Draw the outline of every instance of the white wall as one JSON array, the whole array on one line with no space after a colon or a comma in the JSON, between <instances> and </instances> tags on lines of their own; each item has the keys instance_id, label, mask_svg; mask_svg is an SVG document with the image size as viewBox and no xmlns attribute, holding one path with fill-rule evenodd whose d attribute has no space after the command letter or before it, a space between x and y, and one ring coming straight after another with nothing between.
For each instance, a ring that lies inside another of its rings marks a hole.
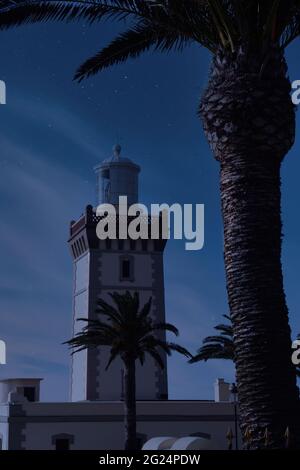
<instances>
[{"instance_id":1,"label":"white wall","mask_svg":"<svg viewBox=\"0 0 300 470\"><path fill-rule=\"evenodd\" d=\"M25 421L21 433L23 437L22 446L27 449L40 450L53 449L52 436L59 434L68 434L74 436L74 442L70 449L90 449L99 450L122 449L124 444L123 407L123 402L87 402L85 403L27 403L22 406L25 413ZM226 436L229 426L234 433L233 410L232 403L216 403L212 402L182 401L158 402L137 402L137 416L144 417L143 421L137 421L137 432L144 435L146 440L158 436L167 436L182 437L197 433L203 433L210 434L213 440L218 443L218 448L223 449L227 448ZM0 432L6 433L4 423L0 423L4 427L0 427ZM13 433L14 420L12 416L10 425ZM20 433L20 428L16 427L16 433ZM0 406L0 418L3 412ZM18 435L13 441L18 442Z\"/></svg>"},{"instance_id":2,"label":"white wall","mask_svg":"<svg viewBox=\"0 0 300 470\"><path fill-rule=\"evenodd\" d=\"M73 336L83 328L83 322L76 321L79 318L87 318L89 303L88 287L89 279L89 267L90 255L88 253L76 261L74 265L74 289L73 310L74 308L73 316L74 320L73 327ZM72 401L78 401L86 399L86 385L87 363L87 351L85 350L72 355L72 382L71 387L72 395L71 397Z\"/></svg>"}]
</instances>

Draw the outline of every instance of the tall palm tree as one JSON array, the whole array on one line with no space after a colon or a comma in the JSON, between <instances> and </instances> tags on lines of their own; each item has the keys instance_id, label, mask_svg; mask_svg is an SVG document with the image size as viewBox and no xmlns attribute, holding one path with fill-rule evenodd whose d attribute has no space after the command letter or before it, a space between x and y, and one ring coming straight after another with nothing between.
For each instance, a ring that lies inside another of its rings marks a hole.
<instances>
[{"instance_id":1,"label":"tall palm tree","mask_svg":"<svg viewBox=\"0 0 300 470\"><path fill-rule=\"evenodd\" d=\"M71 21L81 19L91 23L110 18L125 21L127 29L79 67L75 77L80 80L111 66L138 56L151 48L161 52L180 50L193 42L208 49L213 54L208 85L201 99L199 111L207 138L216 159L220 165L220 182L224 232L224 251L228 296L235 342L237 379L242 433L252 432L252 448L259 448L264 445L266 427L269 435L268 444L270 448L282 447L284 431L288 426L300 446L299 402L295 371L291 363L291 336L282 276L281 255L282 236L280 174L281 163L295 141L295 110L290 97L291 86L287 74L285 48L300 35L300 0L65 0L14 0L12 7L1 13L0 27L5 28L23 23L53 20Z\"/></svg>"},{"instance_id":2,"label":"tall palm tree","mask_svg":"<svg viewBox=\"0 0 300 470\"><path fill-rule=\"evenodd\" d=\"M230 317L227 315L223 315L223 317L229 320L229 324L219 324L214 327L215 330L222 333L219 335L209 336L203 339L202 346L198 349L197 354L190 359L188 363L194 363L202 361L206 361L212 359L221 359L235 361L235 352L234 345L233 330ZM300 367L298 364L296 367L296 376L300 379ZM300 335L298 335L298 339L300 339Z\"/></svg>"},{"instance_id":3,"label":"tall palm tree","mask_svg":"<svg viewBox=\"0 0 300 470\"><path fill-rule=\"evenodd\" d=\"M170 332L178 336L178 329L170 323L154 323L151 317L151 297L140 309L139 293L131 294L128 290L125 294L111 293L110 297L115 305L111 305L102 299L98 300L98 307L96 311L100 317L95 320L79 319L88 323L81 332L77 333L75 337L66 342L73 350L72 354L87 348L96 348L100 346L106 346L110 348L110 356L107 364L106 370L117 357L121 357L124 367L124 412L125 434L125 450L135 450L137 445L136 432L136 384L135 369L137 359L143 365L147 355L152 357L159 367L164 368L165 364L159 352L163 351L170 356L173 350L190 358L190 353L184 348L176 344L160 339L159 332Z\"/></svg>"}]
</instances>

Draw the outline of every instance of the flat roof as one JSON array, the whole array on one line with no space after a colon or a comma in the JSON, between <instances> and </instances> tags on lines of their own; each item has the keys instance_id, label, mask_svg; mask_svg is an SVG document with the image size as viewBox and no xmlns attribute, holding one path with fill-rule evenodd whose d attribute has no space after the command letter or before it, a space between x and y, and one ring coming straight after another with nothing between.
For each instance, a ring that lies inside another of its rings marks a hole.
<instances>
[{"instance_id":1,"label":"flat roof","mask_svg":"<svg viewBox=\"0 0 300 470\"><path fill-rule=\"evenodd\" d=\"M29 377L16 377L14 378L1 378L0 381L1 382L18 381L33 380L39 381L43 380L43 378Z\"/></svg>"}]
</instances>

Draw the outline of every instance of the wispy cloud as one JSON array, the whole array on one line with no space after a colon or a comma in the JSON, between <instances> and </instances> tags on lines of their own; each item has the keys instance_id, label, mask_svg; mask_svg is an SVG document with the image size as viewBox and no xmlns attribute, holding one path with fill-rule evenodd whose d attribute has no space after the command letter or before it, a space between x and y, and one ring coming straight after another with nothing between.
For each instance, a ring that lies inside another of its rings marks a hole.
<instances>
[{"instance_id":1,"label":"wispy cloud","mask_svg":"<svg viewBox=\"0 0 300 470\"><path fill-rule=\"evenodd\" d=\"M65 169L62 165L54 165L37 153L30 152L6 138L2 138L0 193L1 221L0 239L1 263L0 329L2 338L6 340L8 360L7 365L1 368L1 376L24 375L41 375L54 381L50 376L65 374L62 384L67 380L67 367L69 360L69 354L66 347L60 344L70 336L71 326L71 282L72 277L71 262L67 248L68 226L71 215L76 215L83 202L89 199L89 190L79 174ZM65 393L62 387L61 396ZM60 396L54 393L58 400Z\"/></svg>"},{"instance_id":2,"label":"wispy cloud","mask_svg":"<svg viewBox=\"0 0 300 470\"><path fill-rule=\"evenodd\" d=\"M70 110L64 105L55 101L41 102L32 100L31 98L16 94L14 97L14 101L10 103L9 111L14 115L24 119L25 122L29 120L35 125L40 126L49 127L53 130L53 134L57 140L61 137L67 141L76 145L79 150L82 150L84 158L93 161L102 161L106 156L102 153L103 145L103 140L99 131L91 120L89 123L78 114L74 114L74 110Z\"/></svg>"}]
</instances>

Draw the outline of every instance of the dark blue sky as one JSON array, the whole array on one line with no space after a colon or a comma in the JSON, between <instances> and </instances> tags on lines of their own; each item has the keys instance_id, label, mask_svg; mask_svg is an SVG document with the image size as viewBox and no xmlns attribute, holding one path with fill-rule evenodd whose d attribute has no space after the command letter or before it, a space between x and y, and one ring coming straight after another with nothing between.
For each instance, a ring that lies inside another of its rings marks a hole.
<instances>
[{"instance_id":1,"label":"dark blue sky","mask_svg":"<svg viewBox=\"0 0 300 470\"><path fill-rule=\"evenodd\" d=\"M68 395L69 354L62 342L71 336L71 321L72 267L67 245L69 221L79 216L87 204L95 201L95 179L92 169L94 165L111 154L111 146L118 141L123 145L123 153L141 165L141 202L159 202L204 203L206 212L205 247L201 252L186 252L181 241L170 241L167 246L165 264L167 319L178 326L181 332L180 342L194 352L227 310L222 249L222 234L218 182L218 165L211 156L196 113L200 95L207 79L209 56L206 51L196 46L185 50L184 54L148 54L139 59L114 68L78 85L72 81L72 75L77 65L107 43L120 26L108 24L86 27L82 24L55 24L28 26L2 33L0 49L1 59L0 79L5 80L7 87L7 106L0 106L0 195L1 230L0 235L0 338L7 340L8 365L0 367L0 376L44 376L42 399L63 401ZM299 285L300 248L299 241L299 137L283 166L284 267L286 288L294 337L300 332L299 307L300 302ZM214 380L218 377L233 381L233 367L224 360L190 366L181 357L175 356L169 362L170 398L212 398ZM300 79L298 41L287 51L291 80Z\"/></svg>"}]
</instances>

